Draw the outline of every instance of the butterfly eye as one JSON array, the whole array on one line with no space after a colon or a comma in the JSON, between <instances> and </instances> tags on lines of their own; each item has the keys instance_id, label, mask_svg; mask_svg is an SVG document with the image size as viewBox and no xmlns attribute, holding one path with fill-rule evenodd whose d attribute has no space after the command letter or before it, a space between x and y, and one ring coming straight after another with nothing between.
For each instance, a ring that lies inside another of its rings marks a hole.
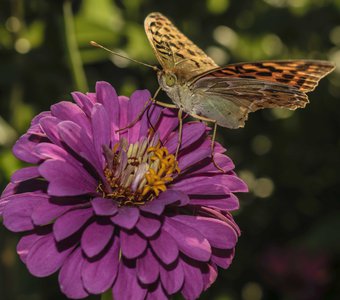
<instances>
[{"instance_id":1,"label":"butterfly eye","mask_svg":"<svg viewBox=\"0 0 340 300\"><path fill-rule=\"evenodd\" d=\"M171 74L166 74L165 78L165 82L167 86L171 87L175 85L177 81L177 79L175 75Z\"/></svg>"}]
</instances>

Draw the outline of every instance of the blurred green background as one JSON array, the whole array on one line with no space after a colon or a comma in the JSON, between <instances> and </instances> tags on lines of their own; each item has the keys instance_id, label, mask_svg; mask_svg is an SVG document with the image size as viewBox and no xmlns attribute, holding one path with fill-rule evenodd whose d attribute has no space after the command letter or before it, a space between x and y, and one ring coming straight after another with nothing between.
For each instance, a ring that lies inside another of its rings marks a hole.
<instances>
[{"instance_id":1,"label":"blurred green background","mask_svg":"<svg viewBox=\"0 0 340 300\"><path fill-rule=\"evenodd\" d=\"M117 57L111 57L107 52L91 47L89 41L94 40L131 57L152 64L157 64L144 32L143 21L148 12L159 11L171 18L179 28L221 65L243 61L303 58L332 60L339 68L320 83L316 91L310 94L311 103L304 109L293 112L284 110L266 110L251 114L243 130L218 130L218 140L227 147L229 156L235 161L237 173L249 184L250 194L241 196L241 209L234 215L242 231L233 265L226 271L220 270L217 282L200 298L219 300L304 299L340 299L340 210L340 99L340 0L201 0L172 1L140 0L114 1L110 0L56 1L32 0L0 0L0 187L4 188L13 171L22 165L10 154L13 143L28 127L33 116L58 101L71 99L69 93L74 90L93 91L97 80L107 80L122 94L128 95L135 89L149 88L153 93L157 87L156 77L152 70ZM14 253L18 237L0 227L0 300L40 300L67 299L58 291L57 276L41 279L32 277ZM165 100L165 93L158 97Z\"/></svg>"}]
</instances>

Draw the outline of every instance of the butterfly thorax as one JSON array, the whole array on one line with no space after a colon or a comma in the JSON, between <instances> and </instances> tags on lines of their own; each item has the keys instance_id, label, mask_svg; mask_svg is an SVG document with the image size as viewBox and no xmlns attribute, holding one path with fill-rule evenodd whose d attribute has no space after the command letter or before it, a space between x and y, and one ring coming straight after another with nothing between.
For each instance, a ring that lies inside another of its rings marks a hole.
<instances>
[{"instance_id":1,"label":"butterfly thorax","mask_svg":"<svg viewBox=\"0 0 340 300\"><path fill-rule=\"evenodd\" d=\"M186 82L180 82L177 77L176 74L169 71L162 70L158 72L158 81L161 87L167 94L174 103L176 105L185 112L189 113L193 113L193 109L194 103L190 100L193 95L191 90Z\"/></svg>"}]
</instances>

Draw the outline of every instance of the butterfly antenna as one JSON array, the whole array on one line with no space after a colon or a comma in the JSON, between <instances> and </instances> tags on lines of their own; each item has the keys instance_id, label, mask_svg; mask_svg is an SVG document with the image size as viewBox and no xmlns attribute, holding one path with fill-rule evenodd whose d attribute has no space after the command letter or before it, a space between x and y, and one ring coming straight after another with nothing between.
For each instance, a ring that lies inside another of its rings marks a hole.
<instances>
[{"instance_id":1,"label":"butterfly antenna","mask_svg":"<svg viewBox=\"0 0 340 300\"><path fill-rule=\"evenodd\" d=\"M145 66L151 68L155 71L159 71L159 69L155 66L144 63L128 57L111 50L102 45L97 43L94 41L90 41L90 44L95 47L103 49L103 50L107 51L112 54L120 57L131 61Z\"/></svg>"}]
</instances>

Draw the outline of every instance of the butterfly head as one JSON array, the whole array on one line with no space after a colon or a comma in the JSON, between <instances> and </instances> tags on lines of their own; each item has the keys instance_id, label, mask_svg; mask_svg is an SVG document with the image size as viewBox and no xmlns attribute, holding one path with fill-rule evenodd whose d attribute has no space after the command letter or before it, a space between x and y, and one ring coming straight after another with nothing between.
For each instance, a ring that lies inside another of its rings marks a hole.
<instances>
[{"instance_id":1,"label":"butterfly head","mask_svg":"<svg viewBox=\"0 0 340 300\"><path fill-rule=\"evenodd\" d=\"M182 82L178 76L173 72L169 70L162 70L157 73L158 77L158 81L160 86L162 90L166 92L169 97L176 106L182 110L189 113L192 112L193 107L190 100L192 95L192 91L190 90L189 86Z\"/></svg>"},{"instance_id":2,"label":"butterfly head","mask_svg":"<svg viewBox=\"0 0 340 300\"><path fill-rule=\"evenodd\" d=\"M177 84L177 77L174 73L167 71L161 70L157 72L158 77L158 81L162 89L167 92L171 91Z\"/></svg>"}]
</instances>

